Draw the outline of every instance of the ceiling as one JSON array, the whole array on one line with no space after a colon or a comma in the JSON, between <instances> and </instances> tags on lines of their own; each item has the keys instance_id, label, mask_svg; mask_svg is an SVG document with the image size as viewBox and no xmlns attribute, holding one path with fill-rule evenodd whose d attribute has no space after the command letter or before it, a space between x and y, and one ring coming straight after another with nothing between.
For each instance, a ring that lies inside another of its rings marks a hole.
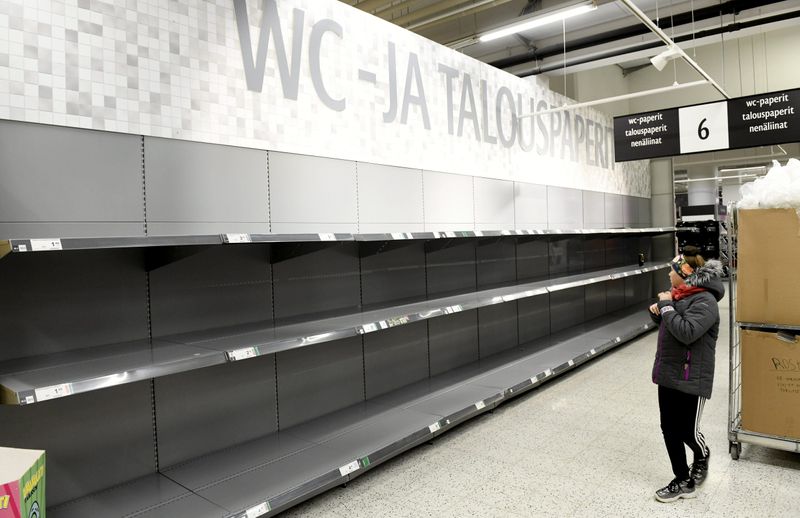
<instances>
[{"instance_id":1,"label":"ceiling","mask_svg":"<svg viewBox=\"0 0 800 518\"><path fill-rule=\"evenodd\" d=\"M472 57L521 76L545 73L560 74L616 64L626 68L647 64L648 58L663 50L663 44L620 2L613 0L594 0L598 7L592 12L537 28L489 42L476 42L476 37L492 29L532 16L576 4L575 0L343 0L346 3L390 21L439 43L453 47ZM727 39L776 29L800 22L800 0L634 0L636 6L657 22L667 34L677 39L683 48L710 43L710 38L724 31Z\"/></svg>"}]
</instances>

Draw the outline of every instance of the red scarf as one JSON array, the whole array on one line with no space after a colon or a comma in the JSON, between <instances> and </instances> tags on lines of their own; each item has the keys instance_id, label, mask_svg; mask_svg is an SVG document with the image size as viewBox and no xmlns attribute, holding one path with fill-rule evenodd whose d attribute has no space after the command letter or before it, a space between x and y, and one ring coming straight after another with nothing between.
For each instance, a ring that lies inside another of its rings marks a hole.
<instances>
[{"instance_id":1,"label":"red scarf","mask_svg":"<svg viewBox=\"0 0 800 518\"><path fill-rule=\"evenodd\" d=\"M700 292L707 291L705 288L695 286L691 286L684 284L677 287L673 287L671 290L672 298L675 302Z\"/></svg>"}]
</instances>

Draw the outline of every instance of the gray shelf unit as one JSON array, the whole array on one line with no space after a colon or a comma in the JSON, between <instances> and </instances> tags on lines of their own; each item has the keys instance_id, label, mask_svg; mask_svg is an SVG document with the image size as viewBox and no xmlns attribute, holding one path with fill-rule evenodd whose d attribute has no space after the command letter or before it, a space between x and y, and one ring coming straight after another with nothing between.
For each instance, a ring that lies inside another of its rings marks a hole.
<instances>
[{"instance_id":1,"label":"gray shelf unit","mask_svg":"<svg viewBox=\"0 0 800 518\"><path fill-rule=\"evenodd\" d=\"M428 319L573 288L648 273L669 267L667 263L648 263L638 267L622 267L487 290L350 314L277 327L268 322L193 332L156 339L98 346L71 351L18 359L0 363L0 386L5 404L31 404L114 386L260 356L334 341L379 331Z\"/></svg>"},{"instance_id":2,"label":"gray shelf unit","mask_svg":"<svg viewBox=\"0 0 800 518\"><path fill-rule=\"evenodd\" d=\"M540 235L575 235L594 234L598 235L637 234L641 235L658 234L674 231L675 227L655 227L649 228L575 229L464 231L354 234L346 233L292 234L226 234L171 236L97 237L65 238L40 238L0 240L0 258L12 253L25 253L47 251L61 251L103 249L214 245L227 244L347 241L391 241L513 236Z\"/></svg>"},{"instance_id":3,"label":"gray shelf unit","mask_svg":"<svg viewBox=\"0 0 800 518\"><path fill-rule=\"evenodd\" d=\"M330 488L343 484L402 452L428 441L465 421L490 410L507 400L520 395L653 328L654 324L643 309L636 305L570 330L522 345L518 348L408 386L367 402L355 405L300 425L264 436L236 446L187 461L126 485L63 505L50 511L55 518L82 518L111 510L120 515L140 517L217 517L246 518L259 509L266 515L273 515Z\"/></svg>"},{"instance_id":4,"label":"gray shelf unit","mask_svg":"<svg viewBox=\"0 0 800 518\"><path fill-rule=\"evenodd\" d=\"M480 366L520 365L516 354L531 344L553 339L555 350L568 352L568 345L554 343L561 333L578 332L573 341L584 347L566 360L568 369L601 351L603 343L619 343L640 324L620 320L611 340L588 343L591 332L581 326L648 300L666 278L653 271L624 276L642 269L634 261L643 252L657 264L673 254L658 244L670 235L605 234L506 235L459 239L258 243L239 246L169 246L74 250L55 253L10 253L0 263L0 273L7 296L0 299L0 323L5 331L0 346L0 362L7 365L25 358L66 356L91 349L100 357L118 344L159 343L167 338L271 323L277 328L361 313L367 308L387 308L514 287L507 300L388 328L308 346L117 385L30 405L0 405L0 444L48 450L48 499L55 514L81 508L79 515L191 516L227 515L233 504L221 507L164 478L182 466L317 422L332 435L337 421L361 429L358 419L347 421L356 409L399 408L410 393L434 406L434 399L447 405L434 412L422 403L413 412L464 420L473 414L447 386L460 385L456 373L492 374ZM276 508L298 502L321 489L303 482L289 494L276 495L269 505ZM377 462L415 443L404 435L399 446L368 454ZM516 298L522 285L550 286L540 295ZM470 391L487 391L483 400L501 391L470 382ZM148 505L151 490L163 495Z\"/></svg>"}]
</instances>

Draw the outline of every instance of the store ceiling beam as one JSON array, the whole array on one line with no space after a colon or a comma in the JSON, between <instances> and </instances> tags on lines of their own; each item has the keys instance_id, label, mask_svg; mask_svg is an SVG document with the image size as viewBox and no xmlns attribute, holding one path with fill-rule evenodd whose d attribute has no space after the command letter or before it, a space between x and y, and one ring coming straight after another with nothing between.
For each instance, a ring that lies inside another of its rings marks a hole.
<instances>
[{"instance_id":1,"label":"store ceiling beam","mask_svg":"<svg viewBox=\"0 0 800 518\"><path fill-rule=\"evenodd\" d=\"M536 64L528 70L520 71L513 71L516 75L523 77L545 73L616 57L628 55L663 46L660 41L650 41L650 42L623 47L600 53L568 59L565 66L564 61L546 65ZM692 34L687 34L674 38L675 43L688 42L717 35L765 26L772 24L800 18L800 10L797 10L743 22L735 22L722 27L717 27ZM563 55L563 50L553 53L545 53L541 48L535 57L517 65L521 65L550 57Z\"/></svg>"},{"instance_id":2,"label":"store ceiling beam","mask_svg":"<svg viewBox=\"0 0 800 518\"><path fill-rule=\"evenodd\" d=\"M363 11L368 12L372 12L383 6L387 6L391 4L391 0L365 0L351 4L355 7ZM399 3L402 4L407 2L405 1Z\"/></svg>"},{"instance_id":3,"label":"store ceiling beam","mask_svg":"<svg viewBox=\"0 0 800 518\"><path fill-rule=\"evenodd\" d=\"M651 31L642 24L636 24L586 37L546 46L490 62L492 66L503 69L550 57L562 55L565 51L568 53L647 34ZM747 4L739 0L730 0L721 4L692 11L688 11L660 18L658 25L660 28L667 29L720 17L720 16L738 13L745 9L752 9L777 3L781 0L753 0Z\"/></svg>"},{"instance_id":4,"label":"store ceiling beam","mask_svg":"<svg viewBox=\"0 0 800 518\"><path fill-rule=\"evenodd\" d=\"M445 1L435 2L428 6L413 11L406 14L390 20L391 22L408 29L413 30L414 23L420 20L426 21L430 16L448 16L452 8L459 6L463 7L465 3L475 4L484 2L488 0L479 0L479 2L472 1L468 2L464 0L443 0Z\"/></svg>"},{"instance_id":5,"label":"store ceiling beam","mask_svg":"<svg viewBox=\"0 0 800 518\"><path fill-rule=\"evenodd\" d=\"M470 16L489 9L508 3L513 0L486 0L475 2L469 6L464 6L447 13L442 14L420 22L406 28L410 30L417 30L428 27L448 21L456 20L466 16ZM472 36L472 38L477 38L477 36Z\"/></svg>"},{"instance_id":6,"label":"store ceiling beam","mask_svg":"<svg viewBox=\"0 0 800 518\"><path fill-rule=\"evenodd\" d=\"M636 17L665 43L668 47L676 49L687 64L688 64L711 84L721 95L727 99L732 98L721 85L720 85L696 62L682 49L654 22L643 12L636 6L632 0L618 0Z\"/></svg>"}]
</instances>

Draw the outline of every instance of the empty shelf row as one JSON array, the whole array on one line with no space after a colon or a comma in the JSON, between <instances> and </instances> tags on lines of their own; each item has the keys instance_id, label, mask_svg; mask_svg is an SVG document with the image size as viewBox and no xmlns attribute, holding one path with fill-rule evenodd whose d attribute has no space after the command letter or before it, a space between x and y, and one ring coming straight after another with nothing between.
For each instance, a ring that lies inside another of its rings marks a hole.
<instances>
[{"instance_id":1,"label":"empty shelf row","mask_svg":"<svg viewBox=\"0 0 800 518\"><path fill-rule=\"evenodd\" d=\"M96 346L57 353L9 360L0 363L0 388L3 404L30 404L118 385L260 356L379 331L427 319L596 283L643 274L667 267L669 263L648 263L642 266L623 267L507 286L366 311L353 312L336 316L286 325L275 326L271 321L187 333L137 341Z\"/></svg>"},{"instance_id":2,"label":"empty shelf row","mask_svg":"<svg viewBox=\"0 0 800 518\"><path fill-rule=\"evenodd\" d=\"M362 234L339 233L291 234L224 234L181 236L58 238L0 240L0 257L13 253L100 249L161 247L166 246L185 246L251 243L308 242L419 240L487 237L540 235L621 234L655 234L675 231L675 227L658 227L653 228L580 229L510 230L482 231L458 231Z\"/></svg>"},{"instance_id":3,"label":"empty shelf row","mask_svg":"<svg viewBox=\"0 0 800 518\"><path fill-rule=\"evenodd\" d=\"M306 423L230 448L163 469L157 474L49 510L54 518L82 518L86 516L126 516L143 518L180 517L248 518L274 514L321 492L346 482L375 466L446 431L456 425L488 410L641 334L654 327L646 311L638 305L605 316L563 332L538 340Z\"/></svg>"}]
</instances>

